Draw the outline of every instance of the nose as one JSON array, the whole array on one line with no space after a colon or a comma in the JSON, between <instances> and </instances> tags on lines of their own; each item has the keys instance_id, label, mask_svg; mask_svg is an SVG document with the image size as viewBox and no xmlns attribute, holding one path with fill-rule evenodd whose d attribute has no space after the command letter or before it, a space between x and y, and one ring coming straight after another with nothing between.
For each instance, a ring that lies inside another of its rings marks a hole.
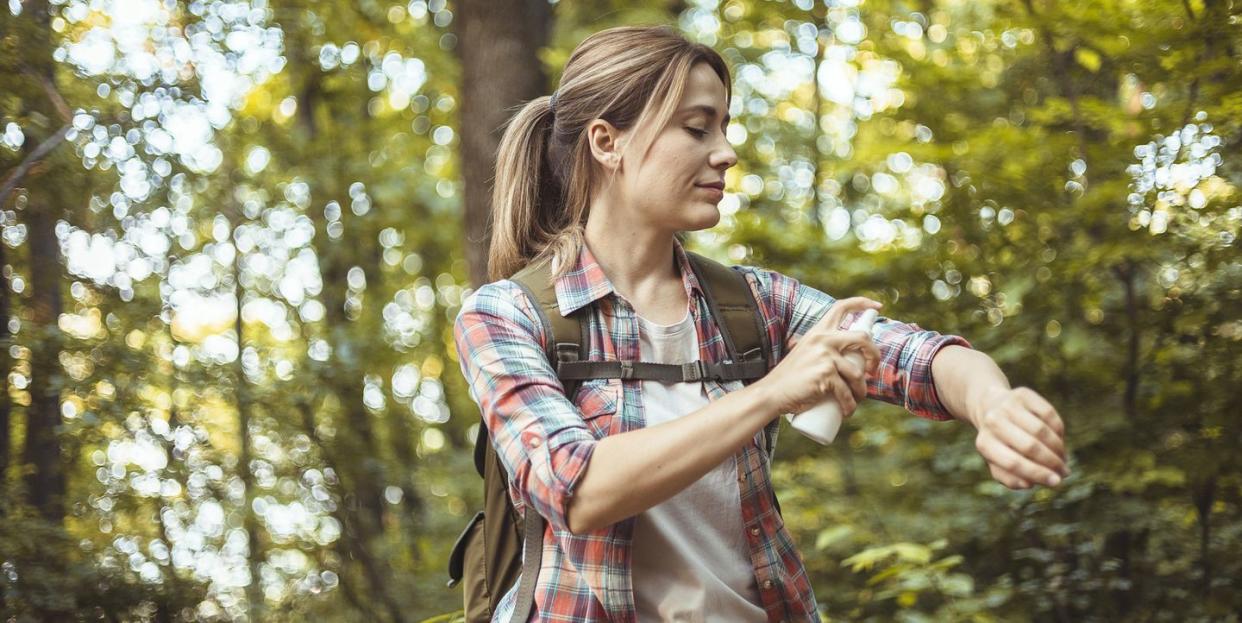
<instances>
[{"instance_id":1,"label":"nose","mask_svg":"<svg viewBox=\"0 0 1242 623\"><path fill-rule=\"evenodd\" d=\"M725 170L733 166L737 163L737 155L723 132L720 137L720 142L712 152L710 159L711 166L721 170Z\"/></svg>"}]
</instances>

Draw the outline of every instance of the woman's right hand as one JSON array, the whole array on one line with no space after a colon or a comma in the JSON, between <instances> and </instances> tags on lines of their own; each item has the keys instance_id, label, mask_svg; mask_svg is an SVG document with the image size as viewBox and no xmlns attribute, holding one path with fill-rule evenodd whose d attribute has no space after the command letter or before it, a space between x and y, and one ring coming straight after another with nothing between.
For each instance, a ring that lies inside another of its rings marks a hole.
<instances>
[{"instance_id":1,"label":"woman's right hand","mask_svg":"<svg viewBox=\"0 0 1242 623\"><path fill-rule=\"evenodd\" d=\"M778 408L777 415L787 413L800 413L833 397L840 407L843 417L848 418L866 395L866 374L875 370L879 363L880 353L867 332L842 330L838 328L848 313L881 308L882 303L863 297L853 297L836 301L819 321L803 335L792 340L794 345L777 366L754 385L763 387L772 403ZM863 355L865 366L861 369L845 357L845 353L855 349Z\"/></svg>"}]
</instances>

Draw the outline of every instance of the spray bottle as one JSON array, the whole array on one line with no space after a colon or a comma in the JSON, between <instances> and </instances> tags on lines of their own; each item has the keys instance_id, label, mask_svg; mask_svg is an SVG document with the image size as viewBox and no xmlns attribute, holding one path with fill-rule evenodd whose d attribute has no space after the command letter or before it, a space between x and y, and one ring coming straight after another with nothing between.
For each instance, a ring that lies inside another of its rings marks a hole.
<instances>
[{"instance_id":1,"label":"spray bottle","mask_svg":"<svg viewBox=\"0 0 1242 623\"><path fill-rule=\"evenodd\" d=\"M786 414L792 426L803 434L824 445L830 444L835 438L842 423L842 411L835 398L831 398L799 414ZM865 331L870 337L870 331L878 315L875 309L866 309L850 326L849 331ZM860 368L865 365L864 356L857 350L848 350L843 357Z\"/></svg>"}]
</instances>

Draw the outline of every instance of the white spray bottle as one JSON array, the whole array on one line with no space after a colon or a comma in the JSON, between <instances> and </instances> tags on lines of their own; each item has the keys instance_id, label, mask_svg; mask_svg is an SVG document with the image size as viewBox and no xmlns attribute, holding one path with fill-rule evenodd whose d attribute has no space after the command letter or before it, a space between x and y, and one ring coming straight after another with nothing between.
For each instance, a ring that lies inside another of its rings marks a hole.
<instances>
[{"instance_id":1,"label":"white spray bottle","mask_svg":"<svg viewBox=\"0 0 1242 623\"><path fill-rule=\"evenodd\" d=\"M787 414L787 418L795 429L821 444L828 445L835 439L843 419L841 409L835 398L831 398L799 414ZM850 326L849 331L865 331L870 337L870 331L878 315L875 309L866 309ZM865 365L864 356L857 350L849 350L843 355L847 360L860 367Z\"/></svg>"}]
</instances>

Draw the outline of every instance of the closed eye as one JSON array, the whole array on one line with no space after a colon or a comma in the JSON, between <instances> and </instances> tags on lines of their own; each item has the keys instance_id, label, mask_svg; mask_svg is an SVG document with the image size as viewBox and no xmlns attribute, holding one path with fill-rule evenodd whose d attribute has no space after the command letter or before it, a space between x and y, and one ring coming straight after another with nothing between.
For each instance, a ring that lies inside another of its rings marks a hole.
<instances>
[{"instance_id":1,"label":"closed eye","mask_svg":"<svg viewBox=\"0 0 1242 623\"><path fill-rule=\"evenodd\" d=\"M705 137L709 133L705 130L701 130L696 128L686 127L685 129L693 135L699 138Z\"/></svg>"}]
</instances>

